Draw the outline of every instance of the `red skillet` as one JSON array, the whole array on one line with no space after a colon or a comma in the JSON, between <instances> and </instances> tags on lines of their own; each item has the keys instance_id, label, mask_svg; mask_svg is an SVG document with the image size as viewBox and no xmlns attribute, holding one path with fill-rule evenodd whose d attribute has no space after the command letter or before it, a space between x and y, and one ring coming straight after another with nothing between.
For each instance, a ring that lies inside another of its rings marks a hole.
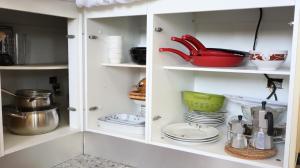
<instances>
[{"instance_id":1,"label":"red skillet","mask_svg":"<svg viewBox=\"0 0 300 168\"><path fill-rule=\"evenodd\" d=\"M207 48L198 40L194 37L190 35L185 35L181 37L183 38L172 37L171 40L174 41L178 42L182 44L190 51L190 55L188 55L178 50L170 48L162 48L158 51L163 52L171 52L176 54L180 56L185 60L197 66L216 67L231 67L240 65L247 54L246 52L237 51L233 50L209 48Z\"/></svg>"},{"instance_id":2,"label":"red skillet","mask_svg":"<svg viewBox=\"0 0 300 168\"><path fill-rule=\"evenodd\" d=\"M213 56L225 54L233 54L237 56L245 56L249 55L249 53L241 51L235 50L226 49L214 48L207 48L196 38L190 35L186 34L187 35L183 35L181 39L193 45L196 50L198 51L198 55L205 56Z\"/></svg>"},{"instance_id":3,"label":"red skillet","mask_svg":"<svg viewBox=\"0 0 300 168\"><path fill-rule=\"evenodd\" d=\"M162 52L171 52L176 54L182 57L185 61L190 62L195 65L197 66L212 67L232 67L239 66L242 62L244 58L244 57L231 54L220 56L209 55L203 56L193 56L187 55L181 51L175 49L169 48L160 48L159 51Z\"/></svg>"}]
</instances>

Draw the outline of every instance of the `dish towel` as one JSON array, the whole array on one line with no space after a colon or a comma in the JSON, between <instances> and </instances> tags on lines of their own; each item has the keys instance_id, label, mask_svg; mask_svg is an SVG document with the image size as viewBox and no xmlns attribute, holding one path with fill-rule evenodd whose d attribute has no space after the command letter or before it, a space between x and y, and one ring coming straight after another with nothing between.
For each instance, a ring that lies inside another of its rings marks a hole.
<instances>
[{"instance_id":1,"label":"dish towel","mask_svg":"<svg viewBox=\"0 0 300 168\"><path fill-rule=\"evenodd\" d=\"M118 4L122 3L120 4L130 3L135 1L139 1L137 0L76 0L76 3L78 7L89 7L87 8L95 6L109 5Z\"/></svg>"}]
</instances>

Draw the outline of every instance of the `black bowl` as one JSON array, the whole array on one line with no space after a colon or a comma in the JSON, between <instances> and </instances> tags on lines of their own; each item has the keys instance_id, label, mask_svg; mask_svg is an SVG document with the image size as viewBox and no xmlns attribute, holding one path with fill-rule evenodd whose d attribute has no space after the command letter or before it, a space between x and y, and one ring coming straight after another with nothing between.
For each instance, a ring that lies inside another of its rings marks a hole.
<instances>
[{"instance_id":1,"label":"black bowl","mask_svg":"<svg viewBox=\"0 0 300 168\"><path fill-rule=\"evenodd\" d=\"M142 65L146 65L146 47L134 47L130 49L130 53L132 61L137 64Z\"/></svg>"}]
</instances>

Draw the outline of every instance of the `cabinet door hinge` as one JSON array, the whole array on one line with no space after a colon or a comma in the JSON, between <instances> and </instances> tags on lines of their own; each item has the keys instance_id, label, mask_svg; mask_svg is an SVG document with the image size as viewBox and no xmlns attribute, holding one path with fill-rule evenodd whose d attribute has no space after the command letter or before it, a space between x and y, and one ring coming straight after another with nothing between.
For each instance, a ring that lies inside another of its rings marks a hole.
<instances>
[{"instance_id":1,"label":"cabinet door hinge","mask_svg":"<svg viewBox=\"0 0 300 168\"><path fill-rule=\"evenodd\" d=\"M75 37L75 35L67 35L65 36L69 39L74 39Z\"/></svg>"}]
</instances>

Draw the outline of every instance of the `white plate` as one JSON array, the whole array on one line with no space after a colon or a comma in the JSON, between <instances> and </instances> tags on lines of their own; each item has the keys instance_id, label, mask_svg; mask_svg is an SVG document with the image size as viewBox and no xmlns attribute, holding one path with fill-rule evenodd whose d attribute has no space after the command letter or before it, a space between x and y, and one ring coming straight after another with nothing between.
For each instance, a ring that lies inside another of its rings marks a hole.
<instances>
[{"instance_id":1,"label":"white plate","mask_svg":"<svg viewBox=\"0 0 300 168\"><path fill-rule=\"evenodd\" d=\"M178 123L176 124L172 124L165 127L162 130L163 133L177 138L182 138L191 140L195 140L206 139L214 137L218 135L219 135L219 131L216 128L208 126L197 126L193 124L185 123Z\"/></svg>"},{"instance_id":2,"label":"white plate","mask_svg":"<svg viewBox=\"0 0 300 168\"><path fill-rule=\"evenodd\" d=\"M224 124L226 123L224 121L224 123L210 124L205 123L207 124L201 123L200 123L192 121L185 121L188 123L196 124L200 125L204 125L214 127L218 127Z\"/></svg>"},{"instance_id":3,"label":"white plate","mask_svg":"<svg viewBox=\"0 0 300 168\"><path fill-rule=\"evenodd\" d=\"M191 139L179 138L174 137L167 134L165 134L163 133L164 136L177 140L181 141L192 142L197 142L201 141L199 142L206 141L210 141L215 139L219 137L219 135L217 135L217 136L206 139L192 140Z\"/></svg>"},{"instance_id":4,"label":"white plate","mask_svg":"<svg viewBox=\"0 0 300 168\"><path fill-rule=\"evenodd\" d=\"M202 141L204 142L190 142L180 141L167 137L166 136L166 140L171 142L172 143L173 143L181 145L186 145L188 146L193 145L191 146L196 145L206 144L218 142L220 139L221 138L216 138L215 140L206 142Z\"/></svg>"},{"instance_id":5,"label":"white plate","mask_svg":"<svg viewBox=\"0 0 300 168\"><path fill-rule=\"evenodd\" d=\"M225 120L225 117L198 117L185 115L184 117L195 119L200 119L198 120L203 119L206 120L204 119L213 120Z\"/></svg>"},{"instance_id":6,"label":"white plate","mask_svg":"<svg viewBox=\"0 0 300 168\"><path fill-rule=\"evenodd\" d=\"M117 132L125 134L143 135L145 134L145 127L138 127L126 125L122 125L118 124L110 123L103 121L98 120L97 125L100 128L108 131Z\"/></svg>"},{"instance_id":7,"label":"white plate","mask_svg":"<svg viewBox=\"0 0 300 168\"><path fill-rule=\"evenodd\" d=\"M110 115L103 117L99 118L98 120L110 122L115 123L125 124L132 125L145 125L145 119L144 117L135 115L122 113L123 114L116 114Z\"/></svg>"},{"instance_id":8,"label":"white plate","mask_svg":"<svg viewBox=\"0 0 300 168\"><path fill-rule=\"evenodd\" d=\"M202 118L200 119L188 117L184 117L185 119L197 121L203 121L210 122L208 121L215 122L223 122L226 120L224 119L206 119Z\"/></svg>"},{"instance_id":9,"label":"white plate","mask_svg":"<svg viewBox=\"0 0 300 168\"><path fill-rule=\"evenodd\" d=\"M198 117L211 118L218 118L225 117L225 115L224 114L212 115L208 115L198 114L188 113L184 113L185 116L197 117L198 119Z\"/></svg>"}]
</instances>

